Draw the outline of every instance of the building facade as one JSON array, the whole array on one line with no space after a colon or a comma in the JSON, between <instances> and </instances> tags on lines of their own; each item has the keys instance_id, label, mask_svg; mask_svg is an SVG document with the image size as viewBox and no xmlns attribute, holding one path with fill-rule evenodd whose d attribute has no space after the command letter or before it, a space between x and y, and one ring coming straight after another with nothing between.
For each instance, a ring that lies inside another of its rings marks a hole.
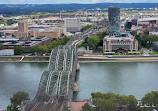
<instances>
[{"instance_id":1,"label":"building facade","mask_svg":"<svg viewBox=\"0 0 158 111\"><path fill-rule=\"evenodd\" d=\"M19 21L18 24L18 32L28 32L28 22L26 21Z\"/></svg>"},{"instance_id":2,"label":"building facade","mask_svg":"<svg viewBox=\"0 0 158 111\"><path fill-rule=\"evenodd\" d=\"M14 55L14 49L7 49L3 50L0 50L0 56L10 56Z\"/></svg>"},{"instance_id":3,"label":"building facade","mask_svg":"<svg viewBox=\"0 0 158 111\"><path fill-rule=\"evenodd\" d=\"M75 33L76 32L80 32L81 28L80 19L78 18L66 18L65 21L65 25L67 32Z\"/></svg>"},{"instance_id":4,"label":"building facade","mask_svg":"<svg viewBox=\"0 0 158 111\"><path fill-rule=\"evenodd\" d=\"M43 36L53 38L60 38L61 37L60 30L55 30L57 31L46 31L38 32L34 32L34 37L39 37Z\"/></svg>"},{"instance_id":5,"label":"building facade","mask_svg":"<svg viewBox=\"0 0 158 111\"><path fill-rule=\"evenodd\" d=\"M19 21L18 24L18 30L17 34L18 38L22 41L28 41L29 40L28 33L28 22L26 21Z\"/></svg>"},{"instance_id":6,"label":"building facade","mask_svg":"<svg viewBox=\"0 0 158 111\"><path fill-rule=\"evenodd\" d=\"M19 39L0 39L0 44L1 42L4 46L4 49L14 49L14 47L19 46L21 46L25 48L26 52L28 52L30 48L30 47L35 46L41 46L50 44L52 42L51 38L47 37L34 37L29 41L19 41Z\"/></svg>"},{"instance_id":7,"label":"building facade","mask_svg":"<svg viewBox=\"0 0 158 111\"><path fill-rule=\"evenodd\" d=\"M112 6L108 8L108 13L109 27L109 34L112 35L119 35L120 31L120 8L116 6Z\"/></svg>"},{"instance_id":8,"label":"building facade","mask_svg":"<svg viewBox=\"0 0 158 111\"><path fill-rule=\"evenodd\" d=\"M135 37L130 34L119 34L121 35L116 35L115 37L115 35L110 37L108 36L104 37L103 44L103 52L118 52L133 51L138 51L138 42L135 38Z\"/></svg>"}]
</instances>

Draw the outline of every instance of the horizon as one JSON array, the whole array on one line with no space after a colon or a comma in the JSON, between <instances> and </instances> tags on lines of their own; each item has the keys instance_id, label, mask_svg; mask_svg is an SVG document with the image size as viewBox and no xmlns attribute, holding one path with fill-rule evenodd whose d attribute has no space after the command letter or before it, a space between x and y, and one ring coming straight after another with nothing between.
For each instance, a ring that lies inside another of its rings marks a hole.
<instances>
[{"instance_id":1,"label":"horizon","mask_svg":"<svg viewBox=\"0 0 158 111\"><path fill-rule=\"evenodd\" d=\"M107 3L126 3L124 4L128 3L132 4L130 3L158 3L158 0L157 2L154 0L149 0L151 1L145 0L138 0L140 1L134 0L131 1L127 0L116 0L118 1L114 0L85 0L87 1L81 0L67 0L66 2L63 0L54 1L50 0L1 0L0 3L1 4L9 4L7 3L12 4L58 4L56 5L63 4L92 4Z\"/></svg>"},{"instance_id":2,"label":"horizon","mask_svg":"<svg viewBox=\"0 0 158 111\"><path fill-rule=\"evenodd\" d=\"M86 4L84 5L98 4L102 4L106 3L109 4L107 3L112 4L151 4L155 3L158 4L158 2L138 2L126 3L112 2L101 2L99 3L35 3L37 4L33 3L9 3L11 4L5 3L0 3L0 5L52 5L50 4L55 5L62 5L66 4L64 5L71 4L84 4L82 5Z\"/></svg>"}]
</instances>

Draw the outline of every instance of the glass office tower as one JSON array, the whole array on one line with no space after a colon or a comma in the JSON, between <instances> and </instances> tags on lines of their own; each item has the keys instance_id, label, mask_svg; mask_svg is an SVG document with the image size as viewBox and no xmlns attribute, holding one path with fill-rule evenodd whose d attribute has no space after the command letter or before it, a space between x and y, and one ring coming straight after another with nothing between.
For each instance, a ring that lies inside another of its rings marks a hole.
<instances>
[{"instance_id":1,"label":"glass office tower","mask_svg":"<svg viewBox=\"0 0 158 111\"><path fill-rule=\"evenodd\" d=\"M119 35L120 31L120 7L116 6L112 6L108 8L109 23L109 35Z\"/></svg>"}]
</instances>

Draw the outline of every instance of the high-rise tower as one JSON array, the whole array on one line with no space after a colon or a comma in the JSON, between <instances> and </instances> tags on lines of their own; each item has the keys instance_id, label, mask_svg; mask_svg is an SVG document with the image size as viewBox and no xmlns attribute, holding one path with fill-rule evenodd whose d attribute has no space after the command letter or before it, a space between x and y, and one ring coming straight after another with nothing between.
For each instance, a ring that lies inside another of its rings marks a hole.
<instances>
[{"instance_id":1,"label":"high-rise tower","mask_svg":"<svg viewBox=\"0 0 158 111\"><path fill-rule=\"evenodd\" d=\"M28 22L26 21L19 21L18 24L18 34L19 40L26 41L29 39L28 34Z\"/></svg>"},{"instance_id":2,"label":"high-rise tower","mask_svg":"<svg viewBox=\"0 0 158 111\"><path fill-rule=\"evenodd\" d=\"M120 31L120 7L116 6L112 6L108 8L108 12L109 24L109 34L112 35L119 35Z\"/></svg>"}]
</instances>

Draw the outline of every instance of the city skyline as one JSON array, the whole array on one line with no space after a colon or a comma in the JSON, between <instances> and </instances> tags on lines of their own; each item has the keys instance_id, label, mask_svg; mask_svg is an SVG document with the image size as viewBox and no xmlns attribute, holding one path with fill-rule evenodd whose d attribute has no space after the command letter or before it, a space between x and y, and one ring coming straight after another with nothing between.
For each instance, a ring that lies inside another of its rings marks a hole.
<instances>
[{"instance_id":1,"label":"city skyline","mask_svg":"<svg viewBox=\"0 0 158 111\"><path fill-rule=\"evenodd\" d=\"M126 0L66 0L68 1L60 0L56 1L50 0L1 0L0 3L1 4L62 4L77 3L86 4L101 3L107 2L112 3L158 3L158 1L152 0L148 1L150 0L138 0L140 1L136 0L130 0L132 1Z\"/></svg>"}]
</instances>

